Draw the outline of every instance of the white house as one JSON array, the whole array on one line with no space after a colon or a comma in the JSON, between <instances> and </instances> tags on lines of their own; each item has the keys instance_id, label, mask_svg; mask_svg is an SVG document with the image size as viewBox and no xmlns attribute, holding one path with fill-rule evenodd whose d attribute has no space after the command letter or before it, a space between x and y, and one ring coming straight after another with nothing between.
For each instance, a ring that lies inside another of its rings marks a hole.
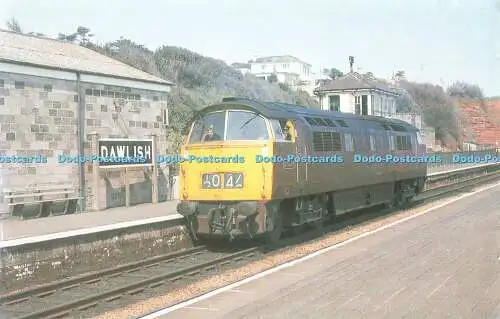
<instances>
[{"instance_id":1,"label":"white house","mask_svg":"<svg viewBox=\"0 0 500 319\"><path fill-rule=\"evenodd\" d=\"M321 109L350 113L361 115L375 115L389 117L394 117L396 113L396 99L399 94L394 89L382 84L368 79L364 76L355 72L351 72L343 76L333 80L328 84L321 86L314 90L314 94L319 98Z\"/></svg>"},{"instance_id":2,"label":"white house","mask_svg":"<svg viewBox=\"0 0 500 319\"><path fill-rule=\"evenodd\" d=\"M267 80L273 73L277 76L278 82L290 85L297 85L301 82L310 80L312 74L311 69L311 64L305 62L295 57L288 55L284 56L275 56L261 57L249 62L250 66L250 72L256 76Z\"/></svg>"}]
</instances>

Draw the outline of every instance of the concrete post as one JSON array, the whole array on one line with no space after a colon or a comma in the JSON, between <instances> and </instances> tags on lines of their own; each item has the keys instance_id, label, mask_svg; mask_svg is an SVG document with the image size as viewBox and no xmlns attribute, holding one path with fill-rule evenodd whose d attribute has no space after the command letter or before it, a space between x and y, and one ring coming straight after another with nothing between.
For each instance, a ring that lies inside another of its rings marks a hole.
<instances>
[{"instance_id":1,"label":"concrete post","mask_svg":"<svg viewBox=\"0 0 500 319\"><path fill-rule=\"evenodd\" d=\"M158 136L154 134L151 134L147 136L152 139L152 148L153 150L152 155L153 155L151 168L152 168L151 172L152 194L152 204L157 204L158 202L158 165L156 161L156 157L158 153Z\"/></svg>"},{"instance_id":2,"label":"concrete post","mask_svg":"<svg viewBox=\"0 0 500 319\"><path fill-rule=\"evenodd\" d=\"M92 165L92 178L90 183L92 191L93 197L91 209L94 211L99 211L100 209L100 170L98 161L94 161L89 165ZM90 155L99 155L99 141L100 137L98 133L90 133Z\"/></svg>"},{"instance_id":3,"label":"concrete post","mask_svg":"<svg viewBox=\"0 0 500 319\"><path fill-rule=\"evenodd\" d=\"M125 166L122 172L122 180L125 187L125 206L128 207L130 206L130 196L131 198L130 191L130 185L129 181L128 170L126 166Z\"/></svg>"}]
</instances>

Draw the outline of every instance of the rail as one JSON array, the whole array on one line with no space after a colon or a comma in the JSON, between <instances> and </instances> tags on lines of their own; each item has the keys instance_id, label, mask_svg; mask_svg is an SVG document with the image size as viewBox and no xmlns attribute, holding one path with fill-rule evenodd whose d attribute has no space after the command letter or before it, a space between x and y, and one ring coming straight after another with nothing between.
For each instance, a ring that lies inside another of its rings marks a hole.
<instances>
[{"instance_id":1,"label":"rail","mask_svg":"<svg viewBox=\"0 0 500 319\"><path fill-rule=\"evenodd\" d=\"M95 304L103 302L110 303L141 293L147 288L152 289L157 288L164 289L166 285L171 287L180 281L193 280L197 277L212 273L223 267L241 265L249 261L257 259L263 254L258 246L239 250L235 252L230 250L220 252L212 251L206 246L198 246L184 251L171 253L101 271L81 275L17 292L0 295L0 310L5 315L4 319L29 319L68 316L74 311L83 312ZM42 301L45 306L36 306Z\"/></svg>"}]
</instances>

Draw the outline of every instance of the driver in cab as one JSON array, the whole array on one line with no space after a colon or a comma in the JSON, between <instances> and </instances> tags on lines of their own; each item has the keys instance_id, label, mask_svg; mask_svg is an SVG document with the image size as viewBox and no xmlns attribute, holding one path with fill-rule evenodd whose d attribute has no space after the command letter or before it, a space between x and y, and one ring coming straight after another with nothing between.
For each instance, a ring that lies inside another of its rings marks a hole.
<instances>
[{"instance_id":1,"label":"driver in cab","mask_svg":"<svg viewBox=\"0 0 500 319\"><path fill-rule=\"evenodd\" d=\"M281 122L281 127L282 135L283 139L287 141L291 141L292 140L291 129L291 124L288 122Z\"/></svg>"},{"instance_id":2,"label":"driver in cab","mask_svg":"<svg viewBox=\"0 0 500 319\"><path fill-rule=\"evenodd\" d=\"M283 129L283 136L284 140L289 141L291 141L292 137L291 139L290 127L289 126L285 126Z\"/></svg>"},{"instance_id":3,"label":"driver in cab","mask_svg":"<svg viewBox=\"0 0 500 319\"><path fill-rule=\"evenodd\" d=\"M221 137L215 133L214 132L214 125L212 124L210 124L205 134L202 139L203 142L218 141L222 140L221 139Z\"/></svg>"}]
</instances>

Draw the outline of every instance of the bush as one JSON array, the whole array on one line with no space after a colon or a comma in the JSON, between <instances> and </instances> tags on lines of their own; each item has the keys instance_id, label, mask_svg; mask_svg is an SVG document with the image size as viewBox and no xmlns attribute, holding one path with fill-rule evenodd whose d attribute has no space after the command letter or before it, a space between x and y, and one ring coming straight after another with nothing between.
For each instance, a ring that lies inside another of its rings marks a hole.
<instances>
[{"instance_id":1,"label":"bush","mask_svg":"<svg viewBox=\"0 0 500 319\"><path fill-rule=\"evenodd\" d=\"M435 129L436 133L436 138L448 146L452 146L461 143L462 139L463 124L463 116L460 108L457 102L446 93L441 86L425 83L417 83L404 80L400 82L400 86L406 90L408 94L402 94L398 100L398 107L399 111L416 112L423 115L423 119L425 124Z\"/></svg>"}]
</instances>

